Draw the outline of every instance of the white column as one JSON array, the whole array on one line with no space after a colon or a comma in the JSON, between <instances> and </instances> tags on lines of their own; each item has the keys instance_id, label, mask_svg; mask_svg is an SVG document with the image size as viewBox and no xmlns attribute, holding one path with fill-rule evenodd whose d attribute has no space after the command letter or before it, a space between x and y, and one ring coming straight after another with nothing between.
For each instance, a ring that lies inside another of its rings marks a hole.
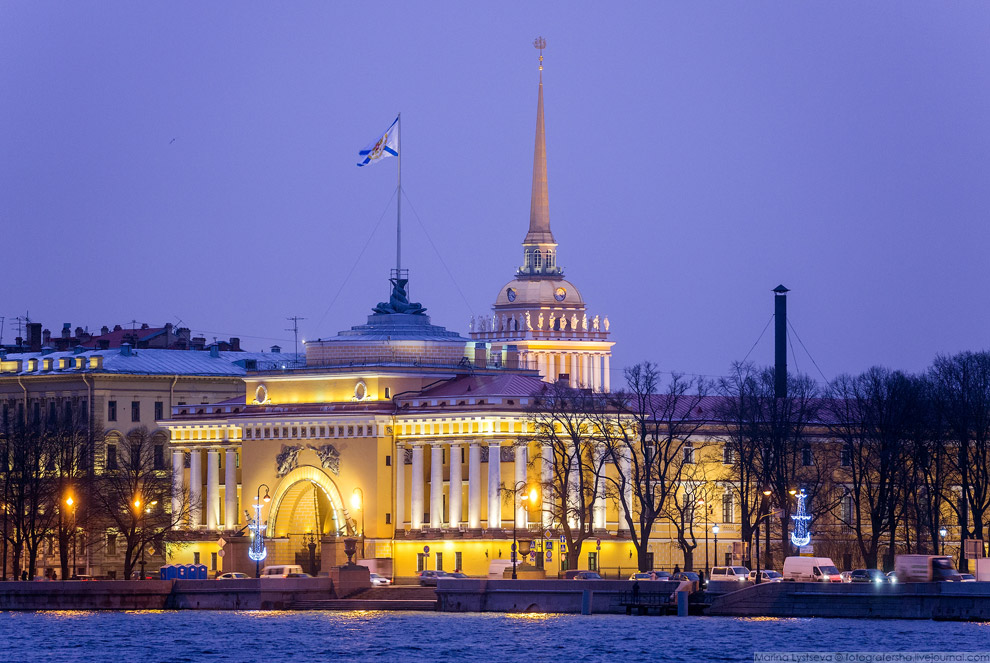
<instances>
[{"instance_id":1,"label":"white column","mask_svg":"<svg viewBox=\"0 0 990 663\"><path fill-rule=\"evenodd\" d=\"M172 517L175 529L179 527L180 523L177 515L182 513L184 498L184 451L180 450L173 450L172 455L173 474L172 479Z\"/></svg>"},{"instance_id":2,"label":"white column","mask_svg":"<svg viewBox=\"0 0 990 663\"><path fill-rule=\"evenodd\" d=\"M600 463L600 456L604 453L603 449L598 449L593 452L593 462L596 469L595 476L595 487L596 487L592 510L593 524L593 528L597 530L604 530L606 526L606 510L605 489L604 468Z\"/></svg>"},{"instance_id":3,"label":"white column","mask_svg":"<svg viewBox=\"0 0 990 663\"><path fill-rule=\"evenodd\" d=\"M543 485L541 490L542 496L542 524L545 530L550 528L553 518L552 506L553 507L552 495L553 485L552 487L553 476L552 472L553 454L551 446L543 445L541 452L541 482Z\"/></svg>"},{"instance_id":4,"label":"white column","mask_svg":"<svg viewBox=\"0 0 990 663\"><path fill-rule=\"evenodd\" d=\"M443 455L441 443L437 442L431 445L431 467L430 506L430 527L436 529L443 528Z\"/></svg>"},{"instance_id":5,"label":"white column","mask_svg":"<svg viewBox=\"0 0 990 663\"><path fill-rule=\"evenodd\" d=\"M579 475L581 468L581 464L578 455L578 451L573 445L570 449L570 463L571 467L568 477L568 486L565 512L571 527L577 526L578 522L577 516L579 508L583 500L583 496L580 494Z\"/></svg>"},{"instance_id":6,"label":"white column","mask_svg":"<svg viewBox=\"0 0 990 663\"><path fill-rule=\"evenodd\" d=\"M411 501L410 507L411 511L410 518L411 526L413 530L421 530L423 525L424 505L424 457L422 444L414 444L412 451Z\"/></svg>"},{"instance_id":7,"label":"white column","mask_svg":"<svg viewBox=\"0 0 990 663\"><path fill-rule=\"evenodd\" d=\"M578 354L570 354L570 386L573 388L580 388L580 378L578 364Z\"/></svg>"},{"instance_id":8,"label":"white column","mask_svg":"<svg viewBox=\"0 0 990 663\"><path fill-rule=\"evenodd\" d=\"M557 369L557 358L555 354L549 352L546 354L547 360L547 369L546 376L550 382L556 382L559 372Z\"/></svg>"},{"instance_id":9,"label":"white column","mask_svg":"<svg viewBox=\"0 0 990 663\"><path fill-rule=\"evenodd\" d=\"M527 448L523 442L518 442L514 450L515 454L514 459L514 499L516 502L515 521L515 527L524 529L528 526L527 517L527 512L526 505L529 503L524 501L520 498L527 492L526 481Z\"/></svg>"},{"instance_id":10,"label":"white column","mask_svg":"<svg viewBox=\"0 0 990 663\"><path fill-rule=\"evenodd\" d=\"M190 510L190 527L195 528L199 527L202 521L202 483L201 450L196 448L190 449L190 475L189 488Z\"/></svg>"},{"instance_id":11,"label":"white column","mask_svg":"<svg viewBox=\"0 0 990 663\"><path fill-rule=\"evenodd\" d=\"M632 502L631 459L629 455L629 449L624 449L619 459L621 476L625 478L626 483L622 493L622 500L624 504L629 506L631 512ZM625 517L625 509L621 503L619 506L619 514L618 529L621 531L628 531L629 527Z\"/></svg>"},{"instance_id":12,"label":"white column","mask_svg":"<svg viewBox=\"0 0 990 663\"><path fill-rule=\"evenodd\" d=\"M237 453L235 449L227 449L225 453L225 479L224 483L225 489L225 516L224 520L226 529L235 529L238 522L238 509L236 473L236 461Z\"/></svg>"},{"instance_id":13,"label":"white column","mask_svg":"<svg viewBox=\"0 0 990 663\"><path fill-rule=\"evenodd\" d=\"M610 355L605 354L603 357L604 370L603 371L603 389L606 393L610 391Z\"/></svg>"},{"instance_id":14,"label":"white column","mask_svg":"<svg viewBox=\"0 0 990 663\"><path fill-rule=\"evenodd\" d=\"M591 356L591 368L592 372L591 379L591 386L594 391L600 391L601 385L600 356L596 354Z\"/></svg>"},{"instance_id":15,"label":"white column","mask_svg":"<svg viewBox=\"0 0 990 663\"><path fill-rule=\"evenodd\" d=\"M397 532L403 531L405 518L404 510L405 502L405 478L404 463L406 449L398 444L396 450L396 456L393 460L393 466L395 474L395 499L394 530Z\"/></svg>"},{"instance_id":16,"label":"white column","mask_svg":"<svg viewBox=\"0 0 990 663\"><path fill-rule=\"evenodd\" d=\"M450 455L449 460L449 494L448 498L449 514L449 526L453 529L457 529L461 525L462 519L462 475L461 446L458 442L449 446Z\"/></svg>"},{"instance_id":17,"label":"white column","mask_svg":"<svg viewBox=\"0 0 990 663\"><path fill-rule=\"evenodd\" d=\"M219 471L219 454L218 450L214 448L210 448L207 453L207 530L218 530L220 519Z\"/></svg>"},{"instance_id":18,"label":"white column","mask_svg":"<svg viewBox=\"0 0 990 663\"><path fill-rule=\"evenodd\" d=\"M501 482L500 453L500 441L490 441L488 447L489 451L488 494L488 529L501 528L501 501L500 486Z\"/></svg>"},{"instance_id":19,"label":"white column","mask_svg":"<svg viewBox=\"0 0 990 663\"><path fill-rule=\"evenodd\" d=\"M583 388L589 388L592 386L591 381L591 369L590 354L582 354L582 375L581 379Z\"/></svg>"},{"instance_id":20,"label":"white column","mask_svg":"<svg viewBox=\"0 0 990 663\"><path fill-rule=\"evenodd\" d=\"M481 445L477 442L471 442L469 449L469 478L468 495L469 499L468 516L468 526L472 529L479 529L481 525Z\"/></svg>"},{"instance_id":21,"label":"white column","mask_svg":"<svg viewBox=\"0 0 990 663\"><path fill-rule=\"evenodd\" d=\"M537 363L537 367L540 374L546 380L548 375L547 364L547 355L542 352L536 353Z\"/></svg>"}]
</instances>

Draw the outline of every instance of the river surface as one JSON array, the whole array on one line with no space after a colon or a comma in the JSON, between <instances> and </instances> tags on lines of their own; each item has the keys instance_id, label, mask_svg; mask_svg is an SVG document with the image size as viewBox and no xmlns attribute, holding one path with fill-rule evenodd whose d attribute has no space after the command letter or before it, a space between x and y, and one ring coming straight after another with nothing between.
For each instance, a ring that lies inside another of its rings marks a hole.
<instances>
[{"instance_id":1,"label":"river surface","mask_svg":"<svg viewBox=\"0 0 990 663\"><path fill-rule=\"evenodd\" d=\"M13 663L33 661L206 662L284 663L290 661L522 661L546 663L581 661L754 661L754 652L952 652L990 650L990 624L894 620L872 620L744 618L475 614L381 612L207 612L64 612L0 612L0 662Z\"/></svg>"}]
</instances>

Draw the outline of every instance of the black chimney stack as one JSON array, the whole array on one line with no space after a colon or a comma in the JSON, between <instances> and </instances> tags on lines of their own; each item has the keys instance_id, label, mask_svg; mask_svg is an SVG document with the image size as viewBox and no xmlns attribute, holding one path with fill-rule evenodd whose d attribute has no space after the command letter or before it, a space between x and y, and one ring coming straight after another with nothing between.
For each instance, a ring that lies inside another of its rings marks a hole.
<instances>
[{"instance_id":1,"label":"black chimney stack","mask_svg":"<svg viewBox=\"0 0 990 663\"><path fill-rule=\"evenodd\" d=\"M786 293L790 291L781 284L772 290L775 294L774 298L775 310L775 340L774 393L775 398L787 398L787 392L787 322Z\"/></svg>"}]
</instances>

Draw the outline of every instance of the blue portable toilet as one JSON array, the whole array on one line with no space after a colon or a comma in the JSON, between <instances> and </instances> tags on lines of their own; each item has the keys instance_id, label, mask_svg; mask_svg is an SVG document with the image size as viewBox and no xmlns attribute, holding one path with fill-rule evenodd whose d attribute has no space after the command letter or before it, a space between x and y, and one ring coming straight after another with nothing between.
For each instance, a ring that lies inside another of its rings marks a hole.
<instances>
[{"instance_id":1,"label":"blue portable toilet","mask_svg":"<svg viewBox=\"0 0 990 663\"><path fill-rule=\"evenodd\" d=\"M188 565L176 565L176 579L189 579L188 570Z\"/></svg>"},{"instance_id":2,"label":"blue portable toilet","mask_svg":"<svg viewBox=\"0 0 990 663\"><path fill-rule=\"evenodd\" d=\"M176 565L165 565L160 568L160 580L173 580L177 578L177 570Z\"/></svg>"},{"instance_id":3,"label":"blue portable toilet","mask_svg":"<svg viewBox=\"0 0 990 663\"><path fill-rule=\"evenodd\" d=\"M207 566L203 564L195 565L191 570L190 577L198 579L208 579L208 571Z\"/></svg>"}]
</instances>

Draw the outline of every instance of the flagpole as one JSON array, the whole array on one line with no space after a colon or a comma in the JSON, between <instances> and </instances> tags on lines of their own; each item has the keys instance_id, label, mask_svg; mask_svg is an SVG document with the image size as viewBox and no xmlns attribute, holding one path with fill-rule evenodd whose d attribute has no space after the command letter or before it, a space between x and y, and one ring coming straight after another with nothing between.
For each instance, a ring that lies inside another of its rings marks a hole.
<instances>
[{"instance_id":1,"label":"flagpole","mask_svg":"<svg viewBox=\"0 0 990 663\"><path fill-rule=\"evenodd\" d=\"M401 142L402 133L401 128L401 111L397 117L399 137L398 138L398 146L397 185L397 211L396 264L396 277L401 279L401 201L402 197L401 182L401 157L402 155Z\"/></svg>"}]
</instances>

